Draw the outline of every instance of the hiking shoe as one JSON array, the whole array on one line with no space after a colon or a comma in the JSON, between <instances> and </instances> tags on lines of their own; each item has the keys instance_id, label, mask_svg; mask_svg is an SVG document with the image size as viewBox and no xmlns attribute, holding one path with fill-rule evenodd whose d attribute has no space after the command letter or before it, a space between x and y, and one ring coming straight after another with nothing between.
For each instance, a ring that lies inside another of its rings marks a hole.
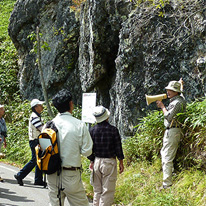
<instances>
[{"instance_id":1,"label":"hiking shoe","mask_svg":"<svg viewBox=\"0 0 206 206\"><path fill-rule=\"evenodd\" d=\"M23 182L21 178L17 175L14 175L15 178L20 186L23 186Z\"/></svg>"},{"instance_id":2,"label":"hiking shoe","mask_svg":"<svg viewBox=\"0 0 206 206\"><path fill-rule=\"evenodd\" d=\"M160 191L168 189L173 185L167 186L164 185L158 188L159 192Z\"/></svg>"},{"instance_id":3,"label":"hiking shoe","mask_svg":"<svg viewBox=\"0 0 206 206\"><path fill-rule=\"evenodd\" d=\"M45 182L35 182L34 185L37 185L46 187L47 185L47 183Z\"/></svg>"},{"instance_id":4,"label":"hiking shoe","mask_svg":"<svg viewBox=\"0 0 206 206\"><path fill-rule=\"evenodd\" d=\"M169 186L163 185L163 188L166 189L170 188L172 185L167 185Z\"/></svg>"},{"instance_id":5,"label":"hiking shoe","mask_svg":"<svg viewBox=\"0 0 206 206\"><path fill-rule=\"evenodd\" d=\"M0 176L0 182L3 182L4 181Z\"/></svg>"}]
</instances>

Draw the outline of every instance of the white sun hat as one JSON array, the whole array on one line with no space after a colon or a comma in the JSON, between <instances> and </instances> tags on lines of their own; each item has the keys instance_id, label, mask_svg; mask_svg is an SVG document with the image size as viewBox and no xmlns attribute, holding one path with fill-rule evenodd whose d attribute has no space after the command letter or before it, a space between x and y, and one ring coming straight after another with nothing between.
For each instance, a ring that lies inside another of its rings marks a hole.
<instances>
[{"instance_id":1,"label":"white sun hat","mask_svg":"<svg viewBox=\"0 0 206 206\"><path fill-rule=\"evenodd\" d=\"M96 119L96 122L99 123L103 122L104 121L109 118L110 114L109 110L106 108L102 106L96 106L93 111L93 114Z\"/></svg>"},{"instance_id":2,"label":"white sun hat","mask_svg":"<svg viewBox=\"0 0 206 206\"><path fill-rule=\"evenodd\" d=\"M45 102L43 101L41 101L37 99L33 99L31 102L31 107L33 107L37 105L41 105Z\"/></svg>"}]
</instances>

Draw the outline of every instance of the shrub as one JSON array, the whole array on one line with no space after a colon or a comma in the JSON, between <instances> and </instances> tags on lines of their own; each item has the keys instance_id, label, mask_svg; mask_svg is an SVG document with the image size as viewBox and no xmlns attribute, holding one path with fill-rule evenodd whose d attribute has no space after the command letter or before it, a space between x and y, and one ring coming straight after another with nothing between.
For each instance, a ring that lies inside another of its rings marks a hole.
<instances>
[{"instance_id":1,"label":"shrub","mask_svg":"<svg viewBox=\"0 0 206 206\"><path fill-rule=\"evenodd\" d=\"M136 159L139 158L143 160L147 160L151 161L154 159L156 159L159 154L159 152L161 148L161 142L164 130L163 119L163 114L159 111L152 111L154 112L150 112L147 116L140 119L140 123L136 126L137 130L135 136L126 140L125 141L123 145L125 151L125 155L127 160L129 164Z\"/></svg>"},{"instance_id":2,"label":"shrub","mask_svg":"<svg viewBox=\"0 0 206 206\"><path fill-rule=\"evenodd\" d=\"M205 151L206 147L206 140L205 142L206 129L204 125L206 124L206 99L201 99L187 104L187 109L185 113L180 113L177 115L177 119L182 126L184 135L182 139L177 153L176 164L179 168L186 168L195 166L195 167L203 169L206 168L206 159L205 161L206 153ZM162 145L162 141L165 129L163 123L163 113L158 111L153 111L149 113L148 112L147 116L140 119L140 123L136 126L137 130L135 136L124 141L124 147L126 159L128 164L138 159L152 161L160 157L160 152Z\"/></svg>"},{"instance_id":3,"label":"shrub","mask_svg":"<svg viewBox=\"0 0 206 206\"><path fill-rule=\"evenodd\" d=\"M15 1L16 0L7 0L3 1L0 1L0 17L1 21L0 34L0 77L1 81L0 82L1 104L10 104L13 99L14 101L13 94L18 91L18 85L17 72L18 74L17 57L16 59L17 54L16 50L9 37L7 31L8 26L9 22L9 17L14 5Z\"/></svg>"}]
</instances>

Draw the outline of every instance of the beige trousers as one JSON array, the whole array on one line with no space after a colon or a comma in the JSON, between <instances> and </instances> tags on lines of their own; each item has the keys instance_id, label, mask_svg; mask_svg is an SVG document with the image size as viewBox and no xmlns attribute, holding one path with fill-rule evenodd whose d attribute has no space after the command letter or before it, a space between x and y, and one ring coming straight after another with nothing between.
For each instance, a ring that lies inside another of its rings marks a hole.
<instances>
[{"instance_id":1,"label":"beige trousers","mask_svg":"<svg viewBox=\"0 0 206 206\"><path fill-rule=\"evenodd\" d=\"M94 162L93 173L93 177L94 177L93 181L94 193L93 206L110 206L113 204L114 198L115 188L117 177L117 160L113 158L98 158L96 157Z\"/></svg>"},{"instance_id":2,"label":"beige trousers","mask_svg":"<svg viewBox=\"0 0 206 206\"><path fill-rule=\"evenodd\" d=\"M79 170L75 171L66 170L62 170L61 176L62 178L62 188L64 188L64 189L61 193L61 200L62 206L64 205L65 198L67 197L68 203L69 201L70 206L89 206L89 204L81 179L81 175ZM50 206L59 206L59 200L57 197L58 192L59 176L57 176L57 173L53 173L55 174L47 175L47 176L49 192Z\"/></svg>"},{"instance_id":3,"label":"beige trousers","mask_svg":"<svg viewBox=\"0 0 206 206\"><path fill-rule=\"evenodd\" d=\"M173 161L176 155L178 147L179 141L183 134L181 129L179 128L170 128L172 129L167 129L164 134L163 141L163 146L161 150L162 163L163 177L163 185L164 187L168 187L172 185L172 173L174 169L173 166Z\"/></svg>"}]
</instances>

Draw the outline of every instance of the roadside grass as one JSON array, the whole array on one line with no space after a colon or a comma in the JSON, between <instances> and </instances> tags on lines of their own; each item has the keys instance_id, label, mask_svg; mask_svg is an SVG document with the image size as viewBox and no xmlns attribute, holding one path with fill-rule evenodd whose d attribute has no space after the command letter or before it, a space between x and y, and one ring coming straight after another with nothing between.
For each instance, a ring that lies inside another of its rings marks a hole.
<instances>
[{"instance_id":1,"label":"roadside grass","mask_svg":"<svg viewBox=\"0 0 206 206\"><path fill-rule=\"evenodd\" d=\"M162 177L161 162L159 158L152 164L147 161L141 161L133 162L129 167L125 166L125 170L122 174L118 175L116 187L115 198L115 206L206 206L206 175L204 171L199 170L192 168L186 169L188 170L183 170L175 175L173 179L173 186L170 188L165 190L161 190L162 181ZM83 165L83 169L82 178L86 191L87 195L91 200L93 197L93 189L90 182L89 160L84 157L82 158ZM5 159L0 161L7 163L12 164L14 163ZM14 165L21 167L22 165L18 163Z\"/></svg>"},{"instance_id":2,"label":"roadside grass","mask_svg":"<svg viewBox=\"0 0 206 206\"><path fill-rule=\"evenodd\" d=\"M168 189L162 189L162 175L161 160L157 159L152 163L145 161L137 160L136 162L132 162L128 167L125 160L125 171L121 174L118 175L116 187L115 198L115 206L206 206L206 176L205 172L197 169L191 168L185 169L173 175L173 186ZM90 176L89 165L89 161L85 158L83 158L83 167L84 171L82 177L87 194L91 200L93 196L93 191L92 187L89 182Z\"/></svg>"},{"instance_id":3,"label":"roadside grass","mask_svg":"<svg viewBox=\"0 0 206 206\"><path fill-rule=\"evenodd\" d=\"M161 161L157 160L152 164L145 161L139 161L131 165L127 168L123 174L119 175L117 182L115 197L115 201L117 205L128 206L139 206L137 205L146 206L198 206L206 206L206 177L205 172L194 169L188 169L182 171L173 178L174 183L172 187L168 189L161 190L162 180Z\"/></svg>"}]
</instances>

